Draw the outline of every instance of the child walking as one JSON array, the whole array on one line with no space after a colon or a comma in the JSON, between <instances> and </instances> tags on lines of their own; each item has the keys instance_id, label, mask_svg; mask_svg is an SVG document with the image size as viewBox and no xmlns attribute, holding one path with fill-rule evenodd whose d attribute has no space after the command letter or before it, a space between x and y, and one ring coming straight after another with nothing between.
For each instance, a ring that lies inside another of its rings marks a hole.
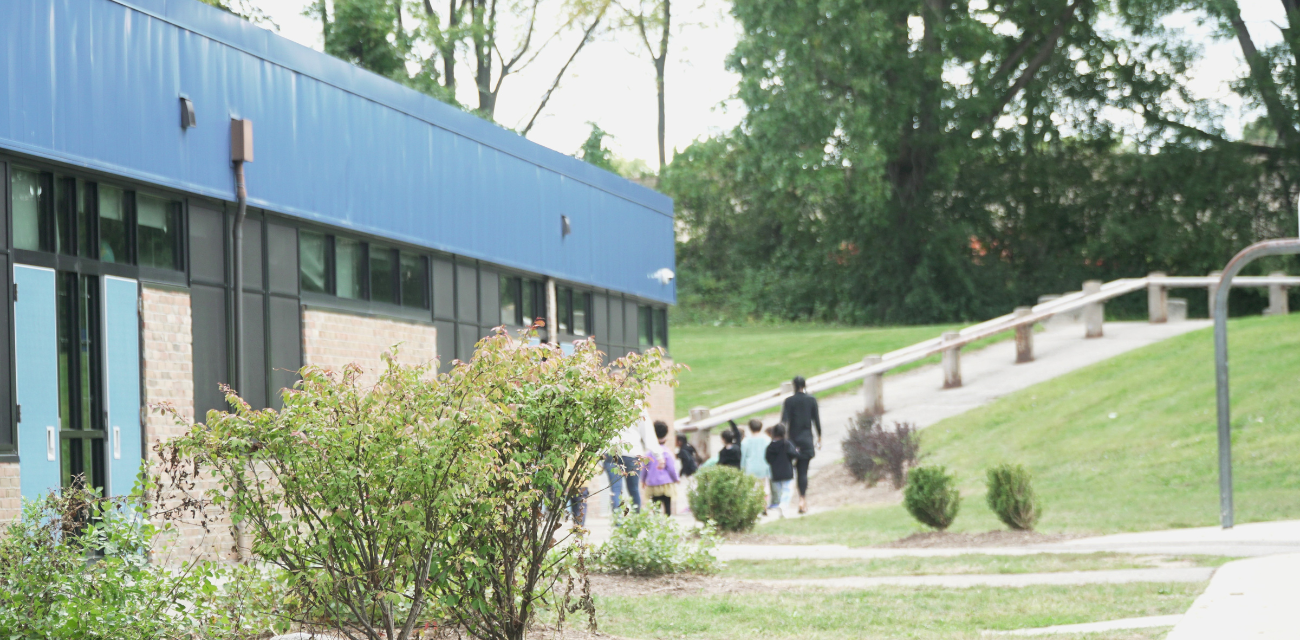
<instances>
[{"instance_id":1,"label":"child walking","mask_svg":"<svg viewBox=\"0 0 1300 640\"><path fill-rule=\"evenodd\" d=\"M750 435L741 442L741 468L747 475L764 480L770 479L770 467L766 460L766 450L772 439L762 433L763 425L761 419L751 419L748 424ZM770 504L770 499L764 504Z\"/></svg>"},{"instance_id":2,"label":"child walking","mask_svg":"<svg viewBox=\"0 0 1300 640\"><path fill-rule=\"evenodd\" d=\"M642 477L646 488L646 493L655 502L663 506L665 515L672 516L672 500L675 495L675 487L679 479L674 456L665 448L669 427L664 421L654 421L654 427L657 443L646 448L649 459L645 472Z\"/></svg>"},{"instance_id":3,"label":"child walking","mask_svg":"<svg viewBox=\"0 0 1300 640\"><path fill-rule=\"evenodd\" d=\"M790 441L785 439L786 431L784 425L778 424L772 428L772 441L766 448L765 459L770 468L771 486L771 500L768 509L778 509L782 518L784 518L784 509L789 506L792 493L791 488L794 475L794 467L793 460L798 456L798 451Z\"/></svg>"}]
</instances>

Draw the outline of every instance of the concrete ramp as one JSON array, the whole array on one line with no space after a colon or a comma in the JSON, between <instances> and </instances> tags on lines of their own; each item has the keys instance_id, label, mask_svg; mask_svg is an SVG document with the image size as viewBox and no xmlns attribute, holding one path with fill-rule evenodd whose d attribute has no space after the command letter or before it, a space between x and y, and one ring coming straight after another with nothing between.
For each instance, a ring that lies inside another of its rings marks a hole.
<instances>
[{"instance_id":1,"label":"concrete ramp","mask_svg":"<svg viewBox=\"0 0 1300 640\"><path fill-rule=\"evenodd\" d=\"M1003 396L1144 346L1192 331L1212 327L1209 319L1157 324L1142 322L1109 322L1104 325L1104 337L1085 339L1083 324L1049 324L1049 329L1033 334L1034 361L1016 365L1016 346L1011 339L978 350L961 354L960 367L963 386L944 390L944 377L939 365L930 365L900 374L884 377L885 421L911 421L923 428L994 401ZM843 439L849 422L865 406L861 394L849 393L820 400L820 411L824 432L824 451L811 461L813 470L840 460L838 443ZM771 423L779 418L779 413L764 420Z\"/></svg>"}]
</instances>

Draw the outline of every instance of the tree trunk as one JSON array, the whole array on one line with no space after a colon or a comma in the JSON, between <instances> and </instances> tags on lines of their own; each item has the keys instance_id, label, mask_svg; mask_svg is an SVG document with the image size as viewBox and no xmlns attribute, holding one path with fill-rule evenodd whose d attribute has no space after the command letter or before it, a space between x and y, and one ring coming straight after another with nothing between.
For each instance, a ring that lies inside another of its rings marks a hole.
<instances>
[{"instance_id":1,"label":"tree trunk","mask_svg":"<svg viewBox=\"0 0 1300 640\"><path fill-rule=\"evenodd\" d=\"M666 126L665 103L665 77L667 50L670 36L671 16L671 0L663 0L663 19L659 51L659 55L655 59L658 117L657 130L658 153L660 176L666 165L666 145L665 138Z\"/></svg>"}]
</instances>

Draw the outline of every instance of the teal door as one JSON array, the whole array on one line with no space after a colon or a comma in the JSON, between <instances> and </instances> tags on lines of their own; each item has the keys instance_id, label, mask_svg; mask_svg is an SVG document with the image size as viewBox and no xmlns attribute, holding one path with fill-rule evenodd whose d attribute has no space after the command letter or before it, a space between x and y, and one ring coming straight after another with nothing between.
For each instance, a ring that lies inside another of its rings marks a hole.
<instances>
[{"instance_id":1,"label":"teal door","mask_svg":"<svg viewBox=\"0 0 1300 640\"><path fill-rule=\"evenodd\" d=\"M20 492L23 498L34 500L60 488L60 467L58 457L60 445L59 384L57 357L57 329L55 272L50 269L20 265L14 265L15 298L14 309L15 360L17 403L19 407L18 446L20 461Z\"/></svg>"},{"instance_id":2,"label":"teal door","mask_svg":"<svg viewBox=\"0 0 1300 640\"><path fill-rule=\"evenodd\" d=\"M142 432L141 423L139 294L137 281L107 276L103 280L104 356L105 388L109 468L106 491L107 495L127 495L133 489L142 461Z\"/></svg>"}]
</instances>

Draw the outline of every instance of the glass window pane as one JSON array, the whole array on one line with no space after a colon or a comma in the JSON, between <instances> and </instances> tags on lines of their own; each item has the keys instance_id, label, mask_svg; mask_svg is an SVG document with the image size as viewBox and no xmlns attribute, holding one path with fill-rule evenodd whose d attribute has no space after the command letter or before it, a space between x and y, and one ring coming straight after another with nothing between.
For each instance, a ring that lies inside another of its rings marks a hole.
<instances>
[{"instance_id":1,"label":"glass window pane","mask_svg":"<svg viewBox=\"0 0 1300 640\"><path fill-rule=\"evenodd\" d=\"M366 269L364 244L358 240L340 237L335 237L335 275L336 295L344 298L363 299Z\"/></svg>"},{"instance_id":2,"label":"glass window pane","mask_svg":"<svg viewBox=\"0 0 1300 640\"><path fill-rule=\"evenodd\" d=\"M537 316L538 307L537 302L537 297L538 283L533 280L525 280L522 280L522 323L526 326L532 326Z\"/></svg>"},{"instance_id":3,"label":"glass window pane","mask_svg":"<svg viewBox=\"0 0 1300 640\"><path fill-rule=\"evenodd\" d=\"M57 358L59 386L59 410L61 429L76 429L76 416L73 408L78 378L74 373L77 367L77 351L74 347L78 340L74 311L77 299L77 276L71 273L59 273L56 282L56 308Z\"/></svg>"},{"instance_id":4,"label":"glass window pane","mask_svg":"<svg viewBox=\"0 0 1300 640\"><path fill-rule=\"evenodd\" d=\"M404 252L400 252L400 274L401 302L404 306L428 309L427 292L428 269L426 258L420 255Z\"/></svg>"},{"instance_id":5,"label":"glass window pane","mask_svg":"<svg viewBox=\"0 0 1300 640\"><path fill-rule=\"evenodd\" d=\"M177 269L177 247L179 203L157 197L140 194L137 198L137 212L139 260L140 266L169 269Z\"/></svg>"},{"instance_id":6,"label":"glass window pane","mask_svg":"<svg viewBox=\"0 0 1300 640\"><path fill-rule=\"evenodd\" d=\"M639 306L638 311L639 321L638 342L640 346L649 346L653 344L652 321L651 307L645 306Z\"/></svg>"},{"instance_id":7,"label":"glass window pane","mask_svg":"<svg viewBox=\"0 0 1300 640\"><path fill-rule=\"evenodd\" d=\"M396 286L396 253L394 249L377 245L371 245L369 249L370 261L370 297L372 301L396 304L398 302Z\"/></svg>"},{"instance_id":8,"label":"glass window pane","mask_svg":"<svg viewBox=\"0 0 1300 640\"><path fill-rule=\"evenodd\" d=\"M77 190L77 180L70 178L58 178L55 183L56 214L54 218L56 247L57 252L68 255L76 255L75 237L73 235L73 222L75 218L78 203Z\"/></svg>"},{"instance_id":9,"label":"glass window pane","mask_svg":"<svg viewBox=\"0 0 1300 640\"><path fill-rule=\"evenodd\" d=\"M557 316L558 328L560 333L571 333L571 321L570 316L572 308L572 289L566 288L559 288L556 295L557 301Z\"/></svg>"},{"instance_id":10,"label":"glass window pane","mask_svg":"<svg viewBox=\"0 0 1300 640\"><path fill-rule=\"evenodd\" d=\"M327 237L323 234L305 230L299 232L300 282L302 291L320 293L329 293L328 282L328 244Z\"/></svg>"},{"instance_id":11,"label":"glass window pane","mask_svg":"<svg viewBox=\"0 0 1300 640\"><path fill-rule=\"evenodd\" d=\"M96 250L97 222L93 215L94 205L96 198L96 185L79 179L76 182L77 199L76 220L76 230L78 249L78 254L83 257L92 258L97 258L98 254Z\"/></svg>"},{"instance_id":12,"label":"glass window pane","mask_svg":"<svg viewBox=\"0 0 1300 640\"><path fill-rule=\"evenodd\" d=\"M130 263L128 239L127 201L128 193L120 189L99 184L98 191L99 250L100 260L107 262Z\"/></svg>"},{"instance_id":13,"label":"glass window pane","mask_svg":"<svg viewBox=\"0 0 1300 640\"><path fill-rule=\"evenodd\" d=\"M38 172L15 168L11 174L11 192L13 223L13 239L15 248L34 250L48 250L48 245L43 240L43 220L50 205L50 190L47 185L46 176Z\"/></svg>"},{"instance_id":14,"label":"glass window pane","mask_svg":"<svg viewBox=\"0 0 1300 640\"><path fill-rule=\"evenodd\" d=\"M655 337L655 344L658 346L667 347L667 308L661 308L656 310L654 323Z\"/></svg>"},{"instance_id":15,"label":"glass window pane","mask_svg":"<svg viewBox=\"0 0 1300 640\"><path fill-rule=\"evenodd\" d=\"M97 276L80 276L81 283L80 298L77 311L79 385L79 425L81 429L102 429L101 417L101 391L99 321L99 282Z\"/></svg>"},{"instance_id":16,"label":"glass window pane","mask_svg":"<svg viewBox=\"0 0 1300 640\"><path fill-rule=\"evenodd\" d=\"M590 334L588 319L590 314L591 302L591 293L576 292L574 295L573 318L573 334L580 336L586 336Z\"/></svg>"},{"instance_id":17,"label":"glass window pane","mask_svg":"<svg viewBox=\"0 0 1300 640\"><path fill-rule=\"evenodd\" d=\"M501 325L515 326L521 324L519 303L521 284L521 278L501 276L499 285L500 321Z\"/></svg>"}]
</instances>

